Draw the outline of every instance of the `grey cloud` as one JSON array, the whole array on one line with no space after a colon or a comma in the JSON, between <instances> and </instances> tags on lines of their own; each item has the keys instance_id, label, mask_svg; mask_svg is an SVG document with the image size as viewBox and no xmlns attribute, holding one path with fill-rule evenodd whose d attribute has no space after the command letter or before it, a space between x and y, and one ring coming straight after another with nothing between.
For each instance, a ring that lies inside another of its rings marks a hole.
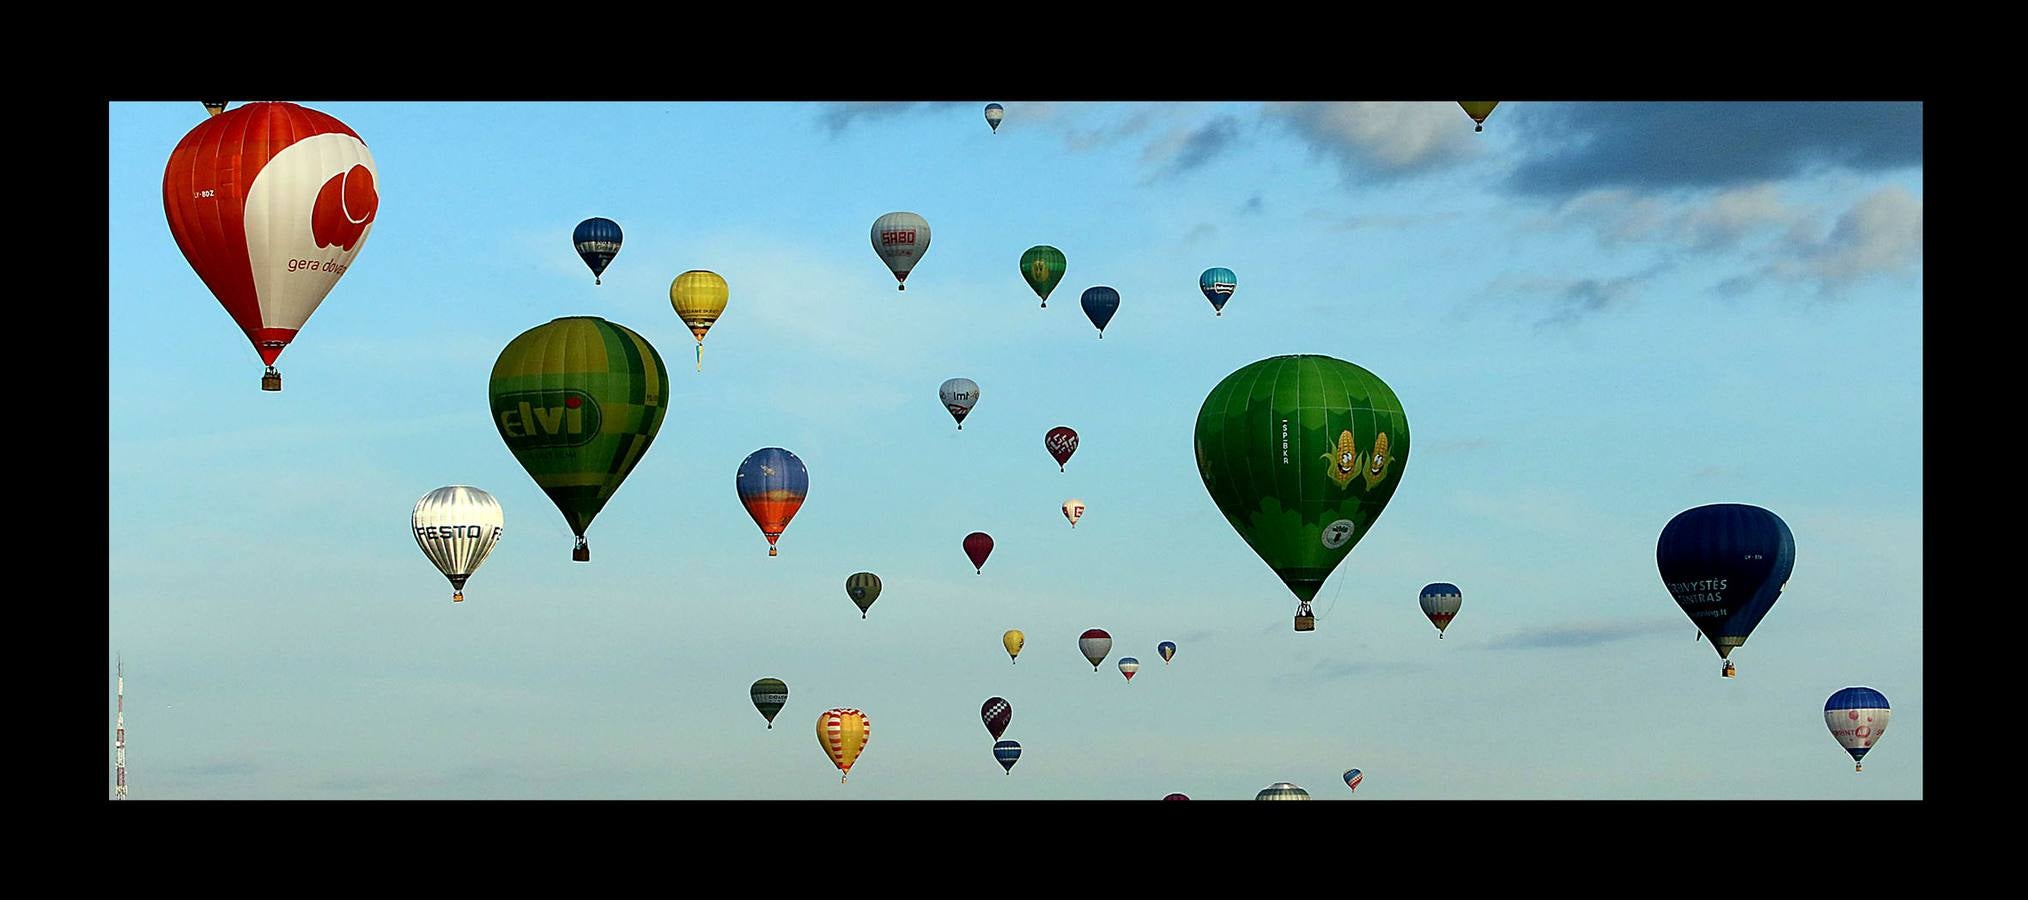
<instances>
[{"instance_id":1,"label":"grey cloud","mask_svg":"<svg viewBox=\"0 0 2028 900\"><path fill-rule=\"evenodd\" d=\"M1206 164L1237 143L1240 135L1239 119L1230 115L1220 115L1193 130L1177 132L1170 140L1150 146L1147 152L1149 158L1169 157L1169 162L1164 171L1166 175L1181 174Z\"/></svg>"},{"instance_id":2,"label":"grey cloud","mask_svg":"<svg viewBox=\"0 0 2028 900\"><path fill-rule=\"evenodd\" d=\"M1256 194L1250 198L1239 210L1239 214L1257 214L1264 211L1264 204L1262 198Z\"/></svg>"},{"instance_id":3,"label":"grey cloud","mask_svg":"<svg viewBox=\"0 0 2028 900\"><path fill-rule=\"evenodd\" d=\"M1190 230L1183 239L1186 243L1194 241L1200 238L1216 234L1218 230L1216 225L1201 222Z\"/></svg>"},{"instance_id":4,"label":"grey cloud","mask_svg":"<svg viewBox=\"0 0 2028 900\"><path fill-rule=\"evenodd\" d=\"M1515 634L1493 641L1489 646L1494 650L1561 649L1592 646L1678 630L1678 626L1657 622L1594 622L1571 623Z\"/></svg>"},{"instance_id":5,"label":"grey cloud","mask_svg":"<svg viewBox=\"0 0 2028 900\"><path fill-rule=\"evenodd\" d=\"M1538 326L1572 323L1583 317L1631 305L1637 297L1640 286L1667 269L1667 265L1659 265L1637 274L1607 278L1577 278L1550 276L1502 275L1488 287L1489 292L1541 296L1550 298L1552 310L1537 322Z\"/></svg>"},{"instance_id":6,"label":"grey cloud","mask_svg":"<svg viewBox=\"0 0 2028 900\"><path fill-rule=\"evenodd\" d=\"M1835 167L1868 173L1922 164L1923 111L1920 103L1688 103L1636 102L1545 104L1530 109L1527 118L1510 118L1510 127L1525 129L1527 155L1505 182L1508 190L1527 195L1568 195L1599 188L1622 187L1642 190L1719 187L1799 176Z\"/></svg>"},{"instance_id":7,"label":"grey cloud","mask_svg":"<svg viewBox=\"0 0 2028 900\"><path fill-rule=\"evenodd\" d=\"M1830 296L1855 283L1874 276L1906 273L1921 264L1923 249L1923 200L1897 184L1879 189L1848 208L1820 238L1807 224L1792 228L1764 254L1775 259L1754 272L1726 279L1714 287L1723 296L1738 296L1767 281L1815 284L1820 295Z\"/></svg>"},{"instance_id":8,"label":"grey cloud","mask_svg":"<svg viewBox=\"0 0 2028 900\"><path fill-rule=\"evenodd\" d=\"M894 117L913 110L931 105L925 101L875 101L871 102L838 102L829 104L827 109L819 115L819 121L834 135L841 133L857 120L872 120Z\"/></svg>"},{"instance_id":9,"label":"grey cloud","mask_svg":"<svg viewBox=\"0 0 2028 900\"><path fill-rule=\"evenodd\" d=\"M1280 102L1267 104L1263 112L1264 119L1282 124L1306 142L1314 153L1336 161L1346 181L1398 178L1418 174L1467 158L1474 150L1469 130L1456 127L1460 112L1455 104L1438 102L1391 103L1379 102L1326 103L1322 102Z\"/></svg>"}]
</instances>

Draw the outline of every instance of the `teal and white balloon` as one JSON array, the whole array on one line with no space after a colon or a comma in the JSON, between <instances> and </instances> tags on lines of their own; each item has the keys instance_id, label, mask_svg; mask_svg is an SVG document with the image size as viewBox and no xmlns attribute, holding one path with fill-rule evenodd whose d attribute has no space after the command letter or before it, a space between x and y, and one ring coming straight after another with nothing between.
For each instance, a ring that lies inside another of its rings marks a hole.
<instances>
[{"instance_id":1,"label":"teal and white balloon","mask_svg":"<svg viewBox=\"0 0 2028 900\"><path fill-rule=\"evenodd\" d=\"M454 587L454 603L463 601L462 587L488 556L501 537L504 521L502 509L493 495L476 487L454 485L435 489L418 500L411 516L413 534L424 555L438 567Z\"/></svg>"},{"instance_id":2,"label":"teal and white balloon","mask_svg":"<svg viewBox=\"0 0 2028 900\"><path fill-rule=\"evenodd\" d=\"M1273 784L1259 792L1255 800L1274 801L1310 800L1310 796L1305 790L1291 783L1283 782Z\"/></svg>"},{"instance_id":3,"label":"teal and white balloon","mask_svg":"<svg viewBox=\"0 0 2028 900\"><path fill-rule=\"evenodd\" d=\"M1004 108L999 103L990 103L985 108L984 112L985 118L994 133L997 133L997 127L1004 118Z\"/></svg>"}]
</instances>

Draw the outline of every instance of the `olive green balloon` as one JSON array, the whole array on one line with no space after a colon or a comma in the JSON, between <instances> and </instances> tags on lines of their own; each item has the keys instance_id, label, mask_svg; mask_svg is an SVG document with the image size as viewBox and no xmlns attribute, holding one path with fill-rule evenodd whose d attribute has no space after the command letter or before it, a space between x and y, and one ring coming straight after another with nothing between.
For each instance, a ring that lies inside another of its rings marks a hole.
<instances>
[{"instance_id":1,"label":"olive green balloon","mask_svg":"<svg viewBox=\"0 0 2028 900\"><path fill-rule=\"evenodd\" d=\"M882 584L878 576L869 572L860 572L848 577L845 585L848 595L862 611L862 618L866 618L866 613L881 593Z\"/></svg>"},{"instance_id":2,"label":"olive green balloon","mask_svg":"<svg viewBox=\"0 0 2028 900\"><path fill-rule=\"evenodd\" d=\"M1308 602L1331 573L1365 535L1393 495L1404 472L1410 447L1409 427L1399 399L1381 379L1359 366L1324 355L1291 355L1262 360L1239 369L1214 386L1201 408L1195 428L1195 453L1204 486L1231 525L1301 601Z\"/></svg>"},{"instance_id":3,"label":"olive green balloon","mask_svg":"<svg viewBox=\"0 0 2028 900\"><path fill-rule=\"evenodd\" d=\"M597 317L565 317L531 329L512 340L496 360L489 383L489 401L494 425L512 453L559 509L578 538L576 559L589 559L583 534L647 450L666 415L667 370L656 350L636 332Z\"/></svg>"},{"instance_id":4,"label":"olive green balloon","mask_svg":"<svg viewBox=\"0 0 2028 900\"><path fill-rule=\"evenodd\" d=\"M1046 298L1063 279L1067 266L1066 259L1061 251L1051 246L1040 245L1030 248L1021 256L1020 266L1022 275L1032 289L1042 300L1042 306L1046 309Z\"/></svg>"}]
</instances>

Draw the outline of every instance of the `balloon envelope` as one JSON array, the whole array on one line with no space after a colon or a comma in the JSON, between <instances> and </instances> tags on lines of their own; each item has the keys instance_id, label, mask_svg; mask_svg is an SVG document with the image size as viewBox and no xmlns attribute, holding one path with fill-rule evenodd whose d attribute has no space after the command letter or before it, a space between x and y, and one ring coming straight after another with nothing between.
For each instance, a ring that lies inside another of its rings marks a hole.
<instances>
[{"instance_id":1,"label":"balloon envelope","mask_svg":"<svg viewBox=\"0 0 2028 900\"><path fill-rule=\"evenodd\" d=\"M1162 657L1166 664L1172 659L1176 652L1177 646L1174 642L1168 641L1163 641L1158 646L1158 654Z\"/></svg>"},{"instance_id":2,"label":"balloon envelope","mask_svg":"<svg viewBox=\"0 0 2028 900\"><path fill-rule=\"evenodd\" d=\"M1463 109L1475 122L1475 132L1483 131L1483 124L1500 101L1457 101Z\"/></svg>"},{"instance_id":3,"label":"balloon envelope","mask_svg":"<svg viewBox=\"0 0 2028 900\"><path fill-rule=\"evenodd\" d=\"M1072 498L1065 501L1062 505L1062 512L1073 528L1084 513L1086 508L1082 499Z\"/></svg>"},{"instance_id":4,"label":"balloon envelope","mask_svg":"<svg viewBox=\"0 0 2028 900\"><path fill-rule=\"evenodd\" d=\"M1363 773L1357 769L1351 769L1344 773L1343 778L1349 789L1355 791L1363 780Z\"/></svg>"},{"instance_id":5,"label":"balloon envelope","mask_svg":"<svg viewBox=\"0 0 2028 900\"><path fill-rule=\"evenodd\" d=\"M1011 774L1011 769L1021 755L1021 744L1011 740L1001 740L996 742L993 751L995 759Z\"/></svg>"},{"instance_id":6,"label":"balloon envelope","mask_svg":"<svg viewBox=\"0 0 2028 900\"><path fill-rule=\"evenodd\" d=\"M1833 736L1855 761L1855 771L1861 770L1860 763L1886 729L1891 717L1888 701L1881 692L1865 687L1847 687L1836 692L1827 700L1824 710L1826 724Z\"/></svg>"},{"instance_id":7,"label":"balloon envelope","mask_svg":"<svg viewBox=\"0 0 2028 900\"><path fill-rule=\"evenodd\" d=\"M691 270L681 274L671 283L670 294L672 308L690 330L698 343L697 366L701 372L701 349L706 333L721 316L727 305L729 297L729 287L723 278L715 273L703 270Z\"/></svg>"},{"instance_id":8,"label":"balloon envelope","mask_svg":"<svg viewBox=\"0 0 2028 900\"><path fill-rule=\"evenodd\" d=\"M1011 660L1015 660L1025 644L1025 634L1019 630L1009 630L1003 634L1003 645Z\"/></svg>"},{"instance_id":9,"label":"balloon envelope","mask_svg":"<svg viewBox=\"0 0 2028 900\"><path fill-rule=\"evenodd\" d=\"M1264 359L1237 370L1213 387L1200 410L1195 430L1195 453L1203 484L1226 519L1261 559L1269 565L1299 600L1307 603L1373 524L1400 484L1410 447L1409 427L1399 399L1376 375L1351 363L1325 356L1297 355Z\"/></svg>"},{"instance_id":10,"label":"balloon envelope","mask_svg":"<svg viewBox=\"0 0 2028 900\"><path fill-rule=\"evenodd\" d=\"M1090 320L1097 328L1102 339L1104 330L1118 309L1120 300L1118 292L1112 288L1103 286L1096 286L1086 290L1081 297L1081 305Z\"/></svg>"},{"instance_id":11,"label":"balloon envelope","mask_svg":"<svg viewBox=\"0 0 2028 900\"><path fill-rule=\"evenodd\" d=\"M736 488L741 501L770 544L769 556L776 556L776 542L803 504L808 492L809 482L806 470L800 459L786 449L770 447L755 451L742 462L736 477Z\"/></svg>"},{"instance_id":12,"label":"balloon envelope","mask_svg":"<svg viewBox=\"0 0 2028 900\"><path fill-rule=\"evenodd\" d=\"M666 368L653 346L632 330L596 317L563 317L522 333L503 349L492 371L487 392L494 425L511 452L558 507L578 539L576 559L589 560L584 532L649 448L665 416Z\"/></svg>"},{"instance_id":13,"label":"balloon envelope","mask_svg":"<svg viewBox=\"0 0 2028 900\"><path fill-rule=\"evenodd\" d=\"M601 283L601 276L619 251L623 240L622 230L613 220L594 216L579 223L574 230L572 240L577 253L595 275L595 285Z\"/></svg>"},{"instance_id":14,"label":"balloon envelope","mask_svg":"<svg viewBox=\"0 0 2028 900\"><path fill-rule=\"evenodd\" d=\"M1101 629L1088 629L1079 638L1079 650L1091 664L1096 672L1099 664L1109 652L1112 645L1112 639L1108 632Z\"/></svg>"},{"instance_id":15,"label":"balloon envelope","mask_svg":"<svg viewBox=\"0 0 2028 900\"><path fill-rule=\"evenodd\" d=\"M1137 658L1127 657L1119 661L1118 666L1125 679L1130 682L1139 669L1140 665Z\"/></svg>"},{"instance_id":16,"label":"balloon envelope","mask_svg":"<svg viewBox=\"0 0 2028 900\"><path fill-rule=\"evenodd\" d=\"M931 234L928 224L921 216L911 212L892 212L879 217L871 227L872 248L897 279L899 289L905 290L905 280L926 252L930 244Z\"/></svg>"},{"instance_id":17,"label":"balloon envelope","mask_svg":"<svg viewBox=\"0 0 2028 900\"><path fill-rule=\"evenodd\" d=\"M1045 449L1059 463L1060 473L1078 447L1079 439L1077 432L1065 426L1056 426L1045 433Z\"/></svg>"},{"instance_id":18,"label":"balloon envelope","mask_svg":"<svg viewBox=\"0 0 2028 900\"><path fill-rule=\"evenodd\" d=\"M862 611L862 618L864 618L871 605L876 601L881 591L882 584L878 576L869 572L860 572L848 577L845 584L848 596Z\"/></svg>"},{"instance_id":19,"label":"balloon envelope","mask_svg":"<svg viewBox=\"0 0 2028 900\"><path fill-rule=\"evenodd\" d=\"M964 549L968 557L974 564L978 574L982 573L982 567L993 549L994 543L990 536L982 532L974 532L966 536L963 542Z\"/></svg>"},{"instance_id":20,"label":"balloon envelope","mask_svg":"<svg viewBox=\"0 0 2028 900\"><path fill-rule=\"evenodd\" d=\"M984 116L992 130L996 133L998 125L1004 119L1004 109L999 103L990 103L984 109Z\"/></svg>"},{"instance_id":21,"label":"balloon envelope","mask_svg":"<svg viewBox=\"0 0 2028 900\"><path fill-rule=\"evenodd\" d=\"M1260 791L1255 800L1285 801L1296 800L1310 800L1309 795L1305 790L1291 783L1282 782L1274 784Z\"/></svg>"},{"instance_id":22,"label":"balloon envelope","mask_svg":"<svg viewBox=\"0 0 2028 900\"><path fill-rule=\"evenodd\" d=\"M1670 594L1723 658L1742 644L1777 600L1794 568L1795 542L1787 524L1767 509L1741 504L1711 504L1680 512L1664 527L1657 544L1657 567Z\"/></svg>"},{"instance_id":23,"label":"balloon envelope","mask_svg":"<svg viewBox=\"0 0 2028 900\"><path fill-rule=\"evenodd\" d=\"M469 578L485 560L501 536L504 520L500 505L490 493L474 487L455 485L432 490L419 499L412 512L412 530L422 552L447 578L454 587L454 601L462 601L462 589Z\"/></svg>"},{"instance_id":24,"label":"balloon envelope","mask_svg":"<svg viewBox=\"0 0 2028 900\"><path fill-rule=\"evenodd\" d=\"M1419 595L1419 603L1423 612L1439 630L1440 636L1461 608L1461 591L1454 585L1447 583L1432 583L1424 587Z\"/></svg>"},{"instance_id":25,"label":"balloon envelope","mask_svg":"<svg viewBox=\"0 0 2028 900\"><path fill-rule=\"evenodd\" d=\"M1228 302L1236 287L1236 277L1230 269L1216 267L1205 270L1200 276L1200 290L1213 306L1216 315L1222 315L1222 308Z\"/></svg>"},{"instance_id":26,"label":"balloon envelope","mask_svg":"<svg viewBox=\"0 0 2028 900\"><path fill-rule=\"evenodd\" d=\"M1023 278L1042 301L1041 306L1045 309L1047 297L1061 281L1067 269L1067 260L1061 251L1051 246L1037 245L1024 252L1019 263Z\"/></svg>"},{"instance_id":27,"label":"balloon envelope","mask_svg":"<svg viewBox=\"0 0 2028 900\"><path fill-rule=\"evenodd\" d=\"M1179 793L1171 793L1162 798L1165 801L1188 801L1190 798L1183 794Z\"/></svg>"},{"instance_id":28,"label":"balloon envelope","mask_svg":"<svg viewBox=\"0 0 2028 900\"><path fill-rule=\"evenodd\" d=\"M850 770L870 739L870 722L861 710L846 708L835 708L822 713L817 722L817 735L821 746L841 773L841 783L845 782Z\"/></svg>"},{"instance_id":29,"label":"balloon envelope","mask_svg":"<svg viewBox=\"0 0 2028 900\"><path fill-rule=\"evenodd\" d=\"M959 377L946 380L939 388L940 399L961 429L964 420L981 397L980 387L970 379Z\"/></svg>"},{"instance_id":30,"label":"balloon envelope","mask_svg":"<svg viewBox=\"0 0 2028 900\"><path fill-rule=\"evenodd\" d=\"M380 199L377 166L362 139L339 119L292 103L258 102L210 116L187 133L172 151L163 176L163 202L169 228L182 254L270 368L262 389L281 390L272 366L355 260L375 222Z\"/></svg>"},{"instance_id":31,"label":"balloon envelope","mask_svg":"<svg viewBox=\"0 0 2028 900\"><path fill-rule=\"evenodd\" d=\"M767 721L770 729L774 718L785 705L788 698L788 687L782 680L774 678L762 678L753 683L750 689L750 697L754 705Z\"/></svg>"},{"instance_id":32,"label":"balloon envelope","mask_svg":"<svg viewBox=\"0 0 2028 900\"><path fill-rule=\"evenodd\" d=\"M991 697L982 705L981 716L987 730L996 739L1002 736L1011 721L1011 706L1005 699L998 697Z\"/></svg>"}]
</instances>

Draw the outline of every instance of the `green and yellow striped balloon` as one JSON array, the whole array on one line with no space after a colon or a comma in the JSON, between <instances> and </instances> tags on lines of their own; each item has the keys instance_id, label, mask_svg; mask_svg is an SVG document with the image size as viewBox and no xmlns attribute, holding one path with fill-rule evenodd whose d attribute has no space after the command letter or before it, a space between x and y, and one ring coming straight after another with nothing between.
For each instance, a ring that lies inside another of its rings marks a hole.
<instances>
[{"instance_id":1,"label":"green and yellow striped balloon","mask_svg":"<svg viewBox=\"0 0 2028 900\"><path fill-rule=\"evenodd\" d=\"M561 511L578 539L572 557L580 562L590 559L584 532L648 449L666 414L667 371L657 351L637 333L598 317L563 317L520 334L503 350L492 371L488 393L494 423L512 453Z\"/></svg>"},{"instance_id":2,"label":"green and yellow striped balloon","mask_svg":"<svg viewBox=\"0 0 2028 900\"><path fill-rule=\"evenodd\" d=\"M1229 522L1304 604L1311 600L1325 580L1366 534L1394 493L1405 470L1410 444L1408 424L1398 397L1378 376L1352 363L1320 355L1292 355L1261 360L1233 372L1212 389L1201 408L1195 431L1196 456L1204 486Z\"/></svg>"},{"instance_id":3,"label":"green and yellow striped balloon","mask_svg":"<svg viewBox=\"0 0 2028 900\"><path fill-rule=\"evenodd\" d=\"M1046 308L1046 298L1061 281L1067 268L1066 258L1060 250L1051 246L1040 245L1029 248L1023 255L1020 262L1021 274L1042 301L1042 307Z\"/></svg>"}]
</instances>

